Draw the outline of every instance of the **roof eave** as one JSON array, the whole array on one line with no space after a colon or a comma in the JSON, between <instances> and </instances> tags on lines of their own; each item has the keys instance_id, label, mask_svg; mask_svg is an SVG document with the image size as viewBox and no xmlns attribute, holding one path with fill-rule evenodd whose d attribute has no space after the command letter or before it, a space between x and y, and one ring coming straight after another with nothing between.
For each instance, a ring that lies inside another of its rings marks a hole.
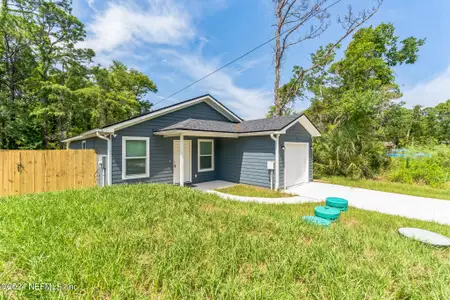
<instances>
[{"instance_id":1,"label":"roof eave","mask_svg":"<svg viewBox=\"0 0 450 300\"><path fill-rule=\"evenodd\" d=\"M77 136L66 139L62 141L62 142L66 143L75 141L82 140L89 138L95 137L99 136L96 134L113 134L114 132L113 130L107 129L95 129L81 134Z\"/></svg>"},{"instance_id":2,"label":"roof eave","mask_svg":"<svg viewBox=\"0 0 450 300\"><path fill-rule=\"evenodd\" d=\"M153 113L152 112L143 116L124 121L117 124L106 127L104 128L111 129L117 131L125 128L131 126L141 123L178 110L197 104L203 101L212 107L232 121L233 120L237 122L242 122L243 120L227 108L221 103L213 97L208 94L203 96L196 98L165 108L158 110Z\"/></svg>"},{"instance_id":3,"label":"roof eave","mask_svg":"<svg viewBox=\"0 0 450 300\"><path fill-rule=\"evenodd\" d=\"M317 128L309 119L306 115L302 114L298 117L298 118L293 121L280 130L281 135L282 134L286 134L287 130L291 128L293 126L298 122L305 128L312 137L320 137L321 135L320 131Z\"/></svg>"},{"instance_id":4,"label":"roof eave","mask_svg":"<svg viewBox=\"0 0 450 300\"><path fill-rule=\"evenodd\" d=\"M271 130L272 131L263 131L243 133L222 132L216 131L194 130L177 129L175 130L158 131L153 134L159 136L170 137L182 135L191 136L198 136L219 137L223 137L236 138L250 136L262 136L274 134L280 134L280 132Z\"/></svg>"}]
</instances>

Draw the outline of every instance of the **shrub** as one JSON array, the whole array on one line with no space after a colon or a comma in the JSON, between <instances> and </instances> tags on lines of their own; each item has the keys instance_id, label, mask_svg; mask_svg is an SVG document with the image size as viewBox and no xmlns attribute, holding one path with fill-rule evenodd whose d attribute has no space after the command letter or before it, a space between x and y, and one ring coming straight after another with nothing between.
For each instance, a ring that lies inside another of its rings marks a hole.
<instances>
[{"instance_id":1,"label":"shrub","mask_svg":"<svg viewBox=\"0 0 450 300\"><path fill-rule=\"evenodd\" d=\"M412 184L413 183L426 184L435 187L443 186L446 182L450 181L450 147L441 145L431 148L409 148L411 156L402 158L393 158L388 172L387 173L387 177L392 181ZM431 156L415 156L414 153L424 153L431 154Z\"/></svg>"},{"instance_id":2,"label":"shrub","mask_svg":"<svg viewBox=\"0 0 450 300\"><path fill-rule=\"evenodd\" d=\"M331 131L322 136L322 138L315 143L314 161L314 169L319 175L332 176L336 175L350 177L354 179L365 178L372 178L378 175L387 162L387 158L385 157L383 145L371 136L351 128L342 127Z\"/></svg>"}]
</instances>

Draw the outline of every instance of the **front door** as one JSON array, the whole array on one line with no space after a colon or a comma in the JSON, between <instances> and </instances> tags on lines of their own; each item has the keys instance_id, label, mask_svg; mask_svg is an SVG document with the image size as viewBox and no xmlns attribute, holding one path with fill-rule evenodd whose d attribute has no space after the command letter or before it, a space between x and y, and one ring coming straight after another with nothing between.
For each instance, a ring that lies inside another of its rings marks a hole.
<instances>
[{"instance_id":1,"label":"front door","mask_svg":"<svg viewBox=\"0 0 450 300\"><path fill-rule=\"evenodd\" d=\"M288 187L308 182L309 180L309 143L285 143L285 186Z\"/></svg>"},{"instance_id":2,"label":"front door","mask_svg":"<svg viewBox=\"0 0 450 300\"><path fill-rule=\"evenodd\" d=\"M192 155L192 145L190 140L184 140L184 178L185 182L192 182ZM179 167L180 157L180 140L174 140L173 150L173 180L174 184L180 183L180 171Z\"/></svg>"}]
</instances>

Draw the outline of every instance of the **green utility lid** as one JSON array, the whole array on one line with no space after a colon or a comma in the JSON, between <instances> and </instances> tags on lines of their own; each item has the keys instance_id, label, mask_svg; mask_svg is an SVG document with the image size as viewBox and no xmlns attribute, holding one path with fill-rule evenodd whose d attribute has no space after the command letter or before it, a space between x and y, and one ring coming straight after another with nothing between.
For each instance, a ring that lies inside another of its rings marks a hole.
<instances>
[{"instance_id":1,"label":"green utility lid","mask_svg":"<svg viewBox=\"0 0 450 300\"><path fill-rule=\"evenodd\" d=\"M348 206L348 201L345 199L337 197L330 197L326 198L326 205L331 207L340 208L347 208Z\"/></svg>"},{"instance_id":2,"label":"green utility lid","mask_svg":"<svg viewBox=\"0 0 450 300\"><path fill-rule=\"evenodd\" d=\"M326 206L318 206L316 207L315 208L315 216L323 218L330 220L335 220L339 217L340 213L340 210L338 209Z\"/></svg>"},{"instance_id":3,"label":"green utility lid","mask_svg":"<svg viewBox=\"0 0 450 300\"><path fill-rule=\"evenodd\" d=\"M327 205L327 207L339 209L341 212L345 212L348 211L348 207L334 207Z\"/></svg>"},{"instance_id":4,"label":"green utility lid","mask_svg":"<svg viewBox=\"0 0 450 300\"><path fill-rule=\"evenodd\" d=\"M313 224L322 226L327 227L329 227L331 223L329 220L322 218L314 216L303 216L302 219L303 220L307 222L309 224Z\"/></svg>"}]
</instances>

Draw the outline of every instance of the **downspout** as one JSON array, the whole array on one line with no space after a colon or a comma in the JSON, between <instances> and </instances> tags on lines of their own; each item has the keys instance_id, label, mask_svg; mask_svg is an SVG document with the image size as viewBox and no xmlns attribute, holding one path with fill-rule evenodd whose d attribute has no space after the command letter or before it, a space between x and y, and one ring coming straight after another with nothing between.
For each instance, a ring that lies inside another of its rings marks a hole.
<instances>
[{"instance_id":1,"label":"downspout","mask_svg":"<svg viewBox=\"0 0 450 300\"><path fill-rule=\"evenodd\" d=\"M270 135L271 139L275 141L275 190L279 190L279 134L272 134Z\"/></svg>"},{"instance_id":2,"label":"downspout","mask_svg":"<svg viewBox=\"0 0 450 300\"><path fill-rule=\"evenodd\" d=\"M99 132L96 132L97 137L107 141L107 160L108 166L107 171L107 185L111 185L112 183L112 135L108 138L99 134Z\"/></svg>"}]
</instances>

